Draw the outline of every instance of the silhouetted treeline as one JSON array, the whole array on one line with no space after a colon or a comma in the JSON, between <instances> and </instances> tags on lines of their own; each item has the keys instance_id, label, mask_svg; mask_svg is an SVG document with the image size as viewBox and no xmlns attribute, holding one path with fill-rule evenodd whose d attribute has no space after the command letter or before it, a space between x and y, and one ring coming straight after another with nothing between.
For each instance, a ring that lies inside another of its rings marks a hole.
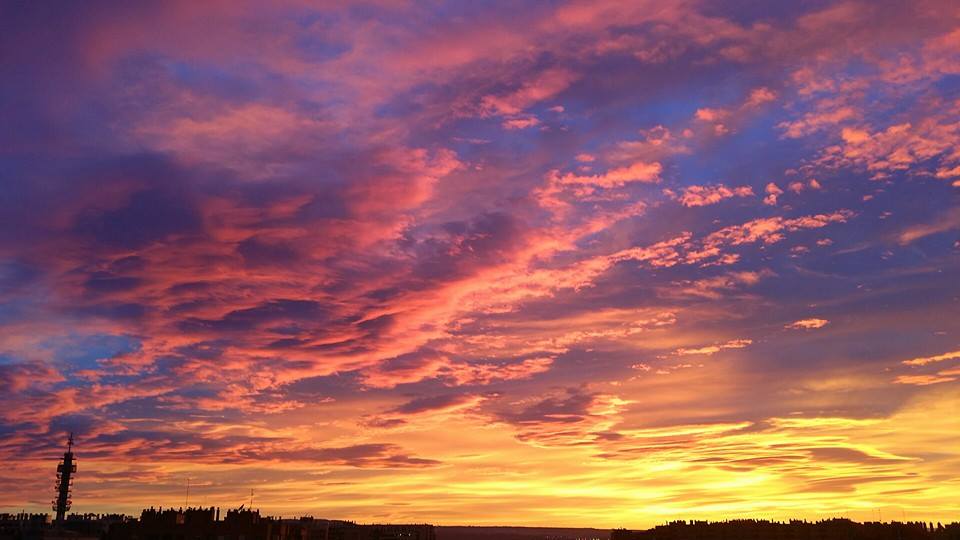
<instances>
[{"instance_id":1,"label":"silhouetted treeline","mask_svg":"<svg viewBox=\"0 0 960 540\"><path fill-rule=\"evenodd\" d=\"M285 519L260 515L258 511L241 509L227 510L223 520L217 508L145 509L138 519L121 515L72 514L61 523L54 523L48 514L0 514L0 540L607 540L776 540L960 540L960 523L941 524L919 522L859 523L844 519L834 519L815 522L800 521L778 522L759 520L734 520L719 522L693 521L677 521L645 530L569 528L507 527L434 527L430 525L363 525L348 521L307 518Z\"/></svg>"},{"instance_id":2,"label":"silhouetted treeline","mask_svg":"<svg viewBox=\"0 0 960 540\"><path fill-rule=\"evenodd\" d=\"M0 540L413 540L436 540L433 525L422 525L359 524L348 521L317 519L310 517L291 519L263 516L257 511L238 509L228 510L222 520L217 508L159 509L143 510L139 519L111 516L107 520L94 516L70 516L62 523L52 522L47 514L0 515Z\"/></svg>"},{"instance_id":3,"label":"silhouetted treeline","mask_svg":"<svg viewBox=\"0 0 960 540\"><path fill-rule=\"evenodd\" d=\"M885 523L875 522L859 523L846 519L831 519L814 522L792 520L788 522L774 522L762 520L734 520L719 522L693 521L676 521L647 530L635 531L620 529L612 530L610 540L960 540L960 524L952 523L947 525L918 522L895 522Z\"/></svg>"}]
</instances>

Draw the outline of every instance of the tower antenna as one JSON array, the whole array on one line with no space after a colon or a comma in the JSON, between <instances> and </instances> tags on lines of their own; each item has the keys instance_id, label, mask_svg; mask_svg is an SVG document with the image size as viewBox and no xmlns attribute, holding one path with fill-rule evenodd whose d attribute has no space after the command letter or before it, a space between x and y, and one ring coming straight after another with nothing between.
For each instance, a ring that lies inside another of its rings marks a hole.
<instances>
[{"instance_id":1,"label":"tower antenna","mask_svg":"<svg viewBox=\"0 0 960 540\"><path fill-rule=\"evenodd\" d=\"M55 488L56 492L56 498L52 502L52 508L56 513L56 524L62 524L66 516L66 512L70 510L72 504L71 495L71 491L73 476L77 469L72 449L74 442L73 432L71 432L68 437L67 450L63 455L62 459L58 465Z\"/></svg>"}]
</instances>

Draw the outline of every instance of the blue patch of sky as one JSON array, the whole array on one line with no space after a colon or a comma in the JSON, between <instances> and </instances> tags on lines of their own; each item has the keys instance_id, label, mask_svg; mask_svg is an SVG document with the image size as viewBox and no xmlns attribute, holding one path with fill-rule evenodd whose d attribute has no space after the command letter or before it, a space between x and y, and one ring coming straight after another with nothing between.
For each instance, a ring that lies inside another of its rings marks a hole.
<instances>
[{"instance_id":1,"label":"blue patch of sky","mask_svg":"<svg viewBox=\"0 0 960 540\"><path fill-rule=\"evenodd\" d=\"M37 302L33 299L14 299L12 300L5 300L0 305L0 326L17 322L25 318L25 314L31 309L36 306Z\"/></svg>"},{"instance_id":2,"label":"blue patch of sky","mask_svg":"<svg viewBox=\"0 0 960 540\"><path fill-rule=\"evenodd\" d=\"M331 12L321 13L314 12L307 15L299 15L290 19L294 24L300 27L301 32L293 38L293 43L302 60L310 62L322 62L335 59L350 51L352 47L348 41L337 41L330 38L338 34L337 30L347 23L340 14Z\"/></svg>"},{"instance_id":3,"label":"blue patch of sky","mask_svg":"<svg viewBox=\"0 0 960 540\"><path fill-rule=\"evenodd\" d=\"M39 269L33 266L18 260L8 260L4 261L0 261L0 295L4 295L16 292L34 281L41 273Z\"/></svg>"},{"instance_id":4,"label":"blue patch of sky","mask_svg":"<svg viewBox=\"0 0 960 540\"><path fill-rule=\"evenodd\" d=\"M960 98L960 75L956 74L948 74L935 81L932 86L940 95L949 100Z\"/></svg>"},{"instance_id":5,"label":"blue patch of sky","mask_svg":"<svg viewBox=\"0 0 960 540\"><path fill-rule=\"evenodd\" d=\"M80 370L98 369L100 365L98 361L139 350L141 345L139 339L131 336L107 334L99 334L83 335L71 334L66 336L51 338L41 343L40 348L50 352L55 362L63 365L64 372L68 377Z\"/></svg>"},{"instance_id":6,"label":"blue patch of sky","mask_svg":"<svg viewBox=\"0 0 960 540\"><path fill-rule=\"evenodd\" d=\"M758 23L782 23L786 21L794 21L805 14L815 12L830 6L830 0L807 0L795 2L771 2L767 0L728 0L723 2L707 3L703 4L701 8L703 14L707 16L720 17L730 20L744 26L748 26Z\"/></svg>"},{"instance_id":7,"label":"blue patch of sky","mask_svg":"<svg viewBox=\"0 0 960 540\"><path fill-rule=\"evenodd\" d=\"M768 182L774 182L784 188L785 170L798 166L809 148L805 141L780 139L781 131L769 122L766 114L762 114L759 118L731 127L735 132L717 136L707 143L708 149L678 156L675 160L676 181L681 185L722 183L733 186L750 185L759 196Z\"/></svg>"},{"instance_id":8,"label":"blue patch of sky","mask_svg":"<svg viewBox=\"0 0 960 540\"><path fill-rule=\"evenodd\" d=\"M262 83L250 77L249 73L258 73L262 79L262 70L244 69L238 69L244 66L234 66L230 71L220 66L208 63L188 62L162 58L161 62L174 82L185 87L234 102L252 100L265 94L265 89Z\"/></svg>"}]
</instances>

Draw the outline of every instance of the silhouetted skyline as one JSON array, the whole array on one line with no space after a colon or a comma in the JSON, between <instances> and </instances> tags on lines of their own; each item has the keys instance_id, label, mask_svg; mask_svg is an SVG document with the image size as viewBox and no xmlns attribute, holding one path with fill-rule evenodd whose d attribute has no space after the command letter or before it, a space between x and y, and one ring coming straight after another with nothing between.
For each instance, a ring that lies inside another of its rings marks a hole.
<instances>
[{"instance_id":1,"label":"silhouetted skyline","mask_svg":"<svg viewBox=\"0 0 960 540\"><path fill-rule=\"evenodd\" d=\"M305 516L290 518L262 516L258 510L239 508L226 510L221 518L220 508L151 508L142 511L138 517L110 514L71 514L65 520L51 521L48 514L0 514L0 540L38 540L51 539L92 540L145 540L171 538L206 540L504 540L743 540L955 540L960 538L960 523L874 522L859 523L846 519L830 519L813 522L794 520L783 522L763 520L729 520L718 522L677 520L645 530L580 528L435 526L427 524L366 524Z\"/></svg>"}]
</instances>

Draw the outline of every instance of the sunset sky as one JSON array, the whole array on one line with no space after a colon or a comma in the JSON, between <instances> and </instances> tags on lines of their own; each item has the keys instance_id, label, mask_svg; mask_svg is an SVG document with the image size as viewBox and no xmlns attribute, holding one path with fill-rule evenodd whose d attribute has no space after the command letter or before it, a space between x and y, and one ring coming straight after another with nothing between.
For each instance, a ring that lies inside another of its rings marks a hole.
<instances>
[{"instance_id":1,"label":"sunset sky","mask_svg":"<svg viewBox=\"0 0 960 540\"><path fill-rule=\"evenodd\" d=\"M953 0L853 1L472 1L273 2L167 0L154 2L2 2L0 8L0 511L50 511L56 463L72 430L78 459L73 511L138 513L143 506L184 506L189 478L189 505L235 507L250 500L265 513L395 522L644 527L679 518L821 518L953 520L960 512L960 4Z\"/></svg>"}]
</instances>

